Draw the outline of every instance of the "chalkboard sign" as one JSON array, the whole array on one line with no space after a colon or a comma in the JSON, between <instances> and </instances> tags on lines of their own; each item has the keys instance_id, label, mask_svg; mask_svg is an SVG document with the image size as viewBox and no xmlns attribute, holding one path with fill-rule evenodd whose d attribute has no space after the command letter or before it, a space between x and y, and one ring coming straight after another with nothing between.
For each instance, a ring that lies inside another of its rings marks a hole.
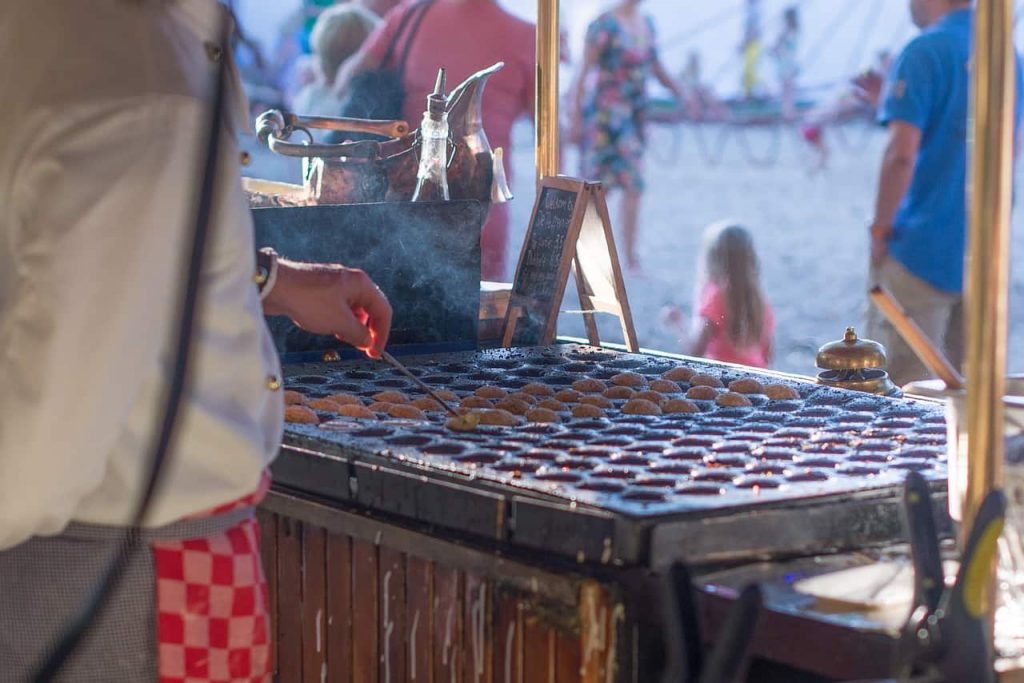
<instances>
[{"instance_id":1,"label":"chalkboard sign","mask_svg":"<svg viewBox=\"0 0 1024 683\"><path fill-rule=\"evenodd\" d=\"M518 346L552 343L545 335L552 314L557 315L557 310L564 292L571 254L565 247L573 243L573 220L579 191L546 186L540 189L516 274L512 295L515 304L521 308L512 343Z\"/></svg>"},{"instance_id":2,"label":"chalkboard sign","mask_svg":"<svg viewBox=\"0 0 1024 683\"><path fill-rule=\"evenodd\" d=\"M517 268L506 316L503 345L509 347L553 344L557 319L570 270L575 272L589 337L592 343L599 343L593 316L594 311L613 313L622 320L626 345L635 352L638 348L619 267L603 192L600 184L560 176L541 179Z\"/></svg>"}]
</instances>

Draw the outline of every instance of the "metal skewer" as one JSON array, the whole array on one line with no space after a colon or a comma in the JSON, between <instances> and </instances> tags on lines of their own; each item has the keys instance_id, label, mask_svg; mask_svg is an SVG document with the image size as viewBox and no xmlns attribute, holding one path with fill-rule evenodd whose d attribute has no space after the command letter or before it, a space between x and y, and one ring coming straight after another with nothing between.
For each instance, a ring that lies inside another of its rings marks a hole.
<instances>
[{"instance_id":1,"label":"metal skewer","mask_svg":"<svg viewBox=\"0 0 1024 683\"><path fill-rule=\"evenodd\" d=\"M399 361L387 351L383 351L381 355L381 359L388 363L416 385L420 389L436 401L449 413L455 417L460 417L460 414L453 408L433 390L412 373Z\"/></svg>"}]
</instances>

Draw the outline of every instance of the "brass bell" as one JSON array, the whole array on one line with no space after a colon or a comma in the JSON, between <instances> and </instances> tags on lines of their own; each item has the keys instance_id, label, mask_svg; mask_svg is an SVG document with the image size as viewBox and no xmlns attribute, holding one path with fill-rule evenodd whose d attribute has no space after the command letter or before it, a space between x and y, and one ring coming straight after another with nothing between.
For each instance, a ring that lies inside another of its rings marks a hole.
<instances>
[{"instance_id":1,"label":"brass bell","mask_svg":"<svg viewBox=\"0 0 1024 683\"><path fill-rule=\"evenodd\" d=\"M891 380L886 370L887 356L885 349L880 343L871 340L858 338L854 328L848 327L843 339L825 344L819 348L816 358L816 366L824 371L816 375L819 384L869 393L896 397L902 396L902 392Z\"/></svg>"}]
</instances>

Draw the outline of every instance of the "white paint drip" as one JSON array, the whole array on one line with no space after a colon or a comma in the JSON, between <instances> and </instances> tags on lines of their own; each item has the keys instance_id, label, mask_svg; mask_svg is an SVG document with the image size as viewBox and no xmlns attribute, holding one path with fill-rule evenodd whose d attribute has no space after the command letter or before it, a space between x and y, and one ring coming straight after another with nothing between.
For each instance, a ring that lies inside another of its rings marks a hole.
<instances>
[{"instance_id":1,"label":"white paint drip","mask_svg":"<svg viewBox=\"0 0 1024 683\"><path fill-rule=\"evenodd\" d=\"M320 679L321 683L325 683L327 679L328 670L326 661L321 666Z\"/></svg>"},{"instance_id":2,"label":"white paint drip","mask_svg":"<svg viewBox=\"0 0 1024 683\"><path fill-rule=\"evenodd\" d=\"M317 611L315 623L316 631L316 652L319 654L322 650L322 620L323 614L322 609Z\"/></svg>"},{"instance_id":3,"label":"white paint drip","mask_svg":"<svg viewBox=\"0 0 1024 683\"><path fill-rule=\"evenodd\" d=\"M612 614L610 631L611 635L610 641L608 645L606 661L606 683L613 683L616 670L616 663L615 659L617 635L617 624L625 623L625 611L623 605L617 604L613 610Z\"/></svg>"},{"instance_id":4,"label":"white paint drip","mask_svg":"<svg viewBox=\"0 0 1024 683\"><path fill-rule=\"evenodd\" d=\"M595 654L599 655L605 646L607 610L603 605L598 614L596 610L596 601L591 600L588 604L589 609L588 622L589 622L587 636L584 645L583 660L584 664L590 661Z\"/></svg>"},{"instance_id":5,"label":"white paint drip","mask_svg":"<svg viewBox=\"0 0 1024 683\"><path fill-rule=\"evenodd\" d=\"M505 683L512 683L512 663L514 655L514 647L516 623L514 621L509 624L506 636L505 655Z\"/></svg>"},{"instance_id":6,"label":"white paint drip","mask_svg":"<svg viewBox=\"0 0 1024 683\"><path fill-rule=\"evenodd\" d=\"M382 659L384 674L384 683L390 683L390 644L391 638L394 628L394 623L390 618L389 612L391 571L389 570L384 574L383 604L384 639Z\"/></svg>"},{"instance_id":7,"label":"white paint drip","mask_svg":"<svg viewBox=\"0 0 1024 683\"><path fill-rule=\"evenodd\" d=\"M414 614L410 631L409 644L410 666L410 680L415 681L417 677L416 670L417 651L416 640L420 613L418 609Z\"/></svg>"},{"instance_id":8,"label":"white paint drip","mask_svg":"<svg viewBox=\"0 0 1024 683\"><path fill-rule=\"evenodd\" d=\"M486 583L482 582L479 586L477 599L471 602L471 617L472 639L475 679L479 681L484 672L485 634Z\"/></svg>"},{"instance_id":9,"label":"white paint drip","mask_svg":"<svg viewBox=\"0 0 1024 683\"><path fill-rule=\"evenodd\" d=\"M447 614L445 639L442 652L442 664L447 666L449 662L449 653L451 649L451 644L454 610L454 606L450 606Z\"/></svg>"}]
</instances>

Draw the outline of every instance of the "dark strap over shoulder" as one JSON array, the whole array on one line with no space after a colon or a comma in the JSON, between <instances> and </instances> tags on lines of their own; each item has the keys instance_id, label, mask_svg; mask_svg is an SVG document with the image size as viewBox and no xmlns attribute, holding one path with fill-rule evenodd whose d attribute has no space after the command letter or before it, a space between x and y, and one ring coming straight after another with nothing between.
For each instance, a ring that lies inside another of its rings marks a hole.
<instances>
[{"instance_id":1,"label":"dark strap over shoulder","mask_svg":"<svg viewBox=\"0 0 1024 683\"><path fill-rule=\"evenodd\" d=\"M403 15L395 32L381 61L381 68L386 68L394 55L397 46L411 20L412 23L402 49L402 54L395 67L399 74L404 74L404 70L412 42L427 11L434 0L423 0L414 5Z\"/></svg>"}]
</instances>

